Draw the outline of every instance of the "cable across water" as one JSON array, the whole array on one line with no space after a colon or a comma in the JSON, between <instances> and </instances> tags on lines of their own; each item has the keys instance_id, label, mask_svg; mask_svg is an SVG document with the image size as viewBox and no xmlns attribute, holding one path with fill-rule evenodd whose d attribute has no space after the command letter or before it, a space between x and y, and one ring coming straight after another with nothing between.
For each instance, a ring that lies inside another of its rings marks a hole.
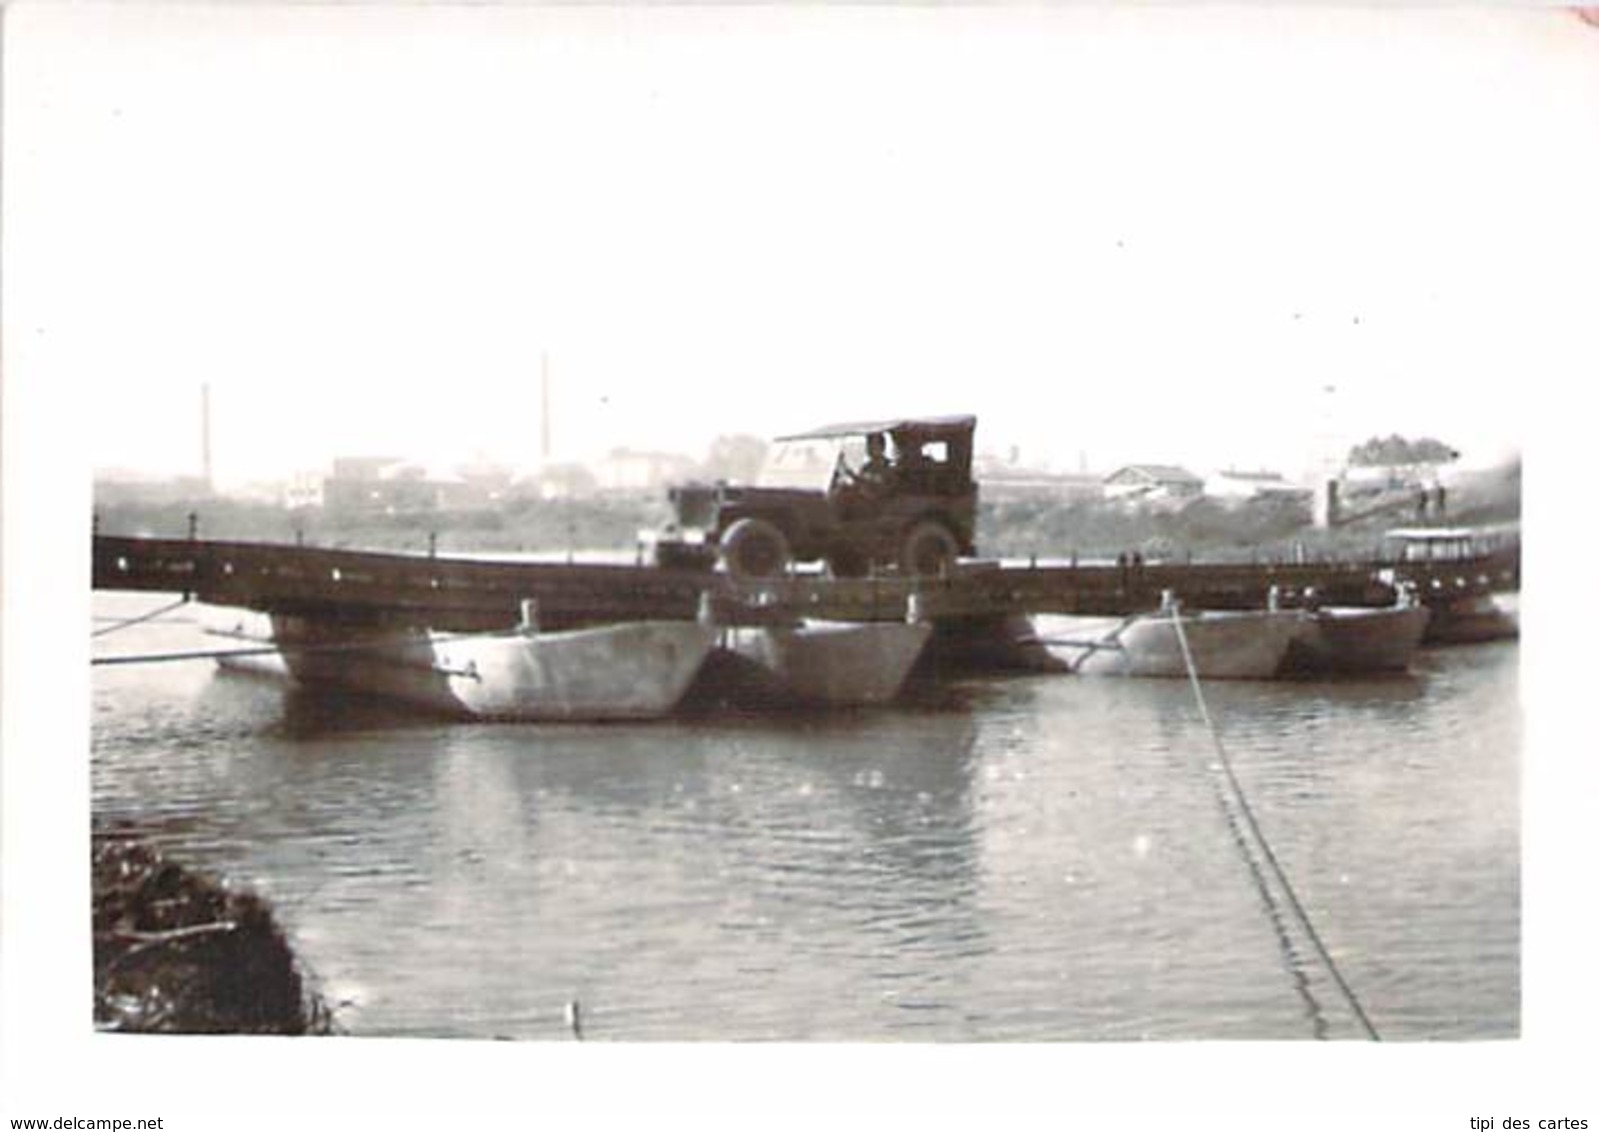
<instances>
[{"instance_id":1,"label":"cable across water","mask_svg":"<svg viewBox=\"0 0 1599 1132\"><path fill-rule=\"evenodd\" d=\"M139 615L119 621L113 624L91 632L91 638L101 637L131 626L153 620L190 602L191 598L187 594L176 601Z\"/></svg>"},{"instance_id":2,"label":"cable across water","mask_svg":"<svg viewBox=\"0 0 1599 1132\"><path fill-rule=\"evenodd\" d=\"M1381 1039L1352 988L1345 979L1320 937L1257 821L1209 711L1182 623L1178 604L1172 601L1170 610L1173 624L1192 688L1203 720L1212 738L1227 784L1250 833L1283 892L1289 907L1324 965L1368 1037L1375 1041ZM1277 903L1262 883L1261 892L1270 907Z\"/></svg>"},{"instance_id":3,"label":"cable across water","mask_svg":"<svg viewBox=\"0 0 1599 1132\"><path fill-rule=\"evenodd\" d=\"M90 666L107 666L277 655L285 652L301 655L333 653L383 652L412 645L440 645L467 640L516 637L526 635L521 629L503 629L472 633L438 634L428 639L406 640L379 640L336 642L317 644L263 644L256 646L208 650L192 650L156 653L114 655L91 658Z\"/></svg>"}]
</instances>

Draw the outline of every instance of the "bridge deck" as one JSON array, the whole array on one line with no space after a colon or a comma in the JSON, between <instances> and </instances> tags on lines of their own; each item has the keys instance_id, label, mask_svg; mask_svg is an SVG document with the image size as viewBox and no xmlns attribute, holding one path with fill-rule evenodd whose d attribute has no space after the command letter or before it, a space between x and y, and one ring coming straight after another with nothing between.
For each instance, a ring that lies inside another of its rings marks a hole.
<instances>
[{"instance_id":1,"label":"bridge deck","mask_svg":"<svg viewBox=\"0 0 1599 1132\"><path fill-rule=\"evenodd\" d=\"M910 594L919 594L926 615L935 619L981 618L1028 612L1122 615L1158 607L1163 590L1171 590L1192 607L1259 608L1274 585L1289 593L1313 586L1326 602L1375 605L1392 600L1392 589L1377 577L1384 566L1417 583L1423 600L1435 603L1519 586L1519 549L1511 548L1457 561L1432 563L1366 562L1283 564L1156 563L1130 567L1099 564L1030 566L979 562L963 564L947 578L834 580L809 574L758 582L736 581L720 574L594 563L511 562L305 547L284 544L94 536L93 584L96 589L187 593L202 601L269 612L292 612L353 620L399 620L447 631L476 631L514 625L524 600L536 600L541 624L551 628L632 620L692 618L707 593L721 622L755 624L803 616L847 620L903 619Z\"/></svg>"}]
</instances>

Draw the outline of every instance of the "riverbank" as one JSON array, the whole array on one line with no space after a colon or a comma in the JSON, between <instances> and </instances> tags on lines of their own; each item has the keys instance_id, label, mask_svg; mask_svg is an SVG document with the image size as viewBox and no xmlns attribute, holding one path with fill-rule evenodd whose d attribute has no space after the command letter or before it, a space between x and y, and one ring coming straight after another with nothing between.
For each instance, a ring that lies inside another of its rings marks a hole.
<instances>
[{"instance_id":1,"label":"riverbank","mask_svg":"<svg viewBox=\"0 0 1599 1132\"><path fill-rule=\"evenodd\" d=\"M93 930L96 1028L107 1031L206 1034L234 1033L300 1035L333 1033L332 1013L308 980L266 901L251 893L231 889L222 881L174 862L144 840L134 826L124 824L95 829L92 836Z\"/></svg>"}]
</instances>

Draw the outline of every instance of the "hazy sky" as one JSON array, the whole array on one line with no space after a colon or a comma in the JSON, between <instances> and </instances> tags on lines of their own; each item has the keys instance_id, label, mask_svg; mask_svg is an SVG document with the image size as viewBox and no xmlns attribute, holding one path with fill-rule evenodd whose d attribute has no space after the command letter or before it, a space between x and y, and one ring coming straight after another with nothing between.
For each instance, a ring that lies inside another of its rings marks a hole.
<instances>
[{"instance_id":1,"label":"hazy sky","mask_svg":"<svg viewBox=\"0 0 1599 1132\"><path fill-rule=\"evenodd\" d=\"M1482 456L1519 446L1540 398L1596 369L1591 280L1599 164L1599 31L1566 11L1079 8L841 9L389 7L40 8L7 12L6 379L49 383L70 399L93 465L197 471L199 385L212 384L217 474L224 483L316 466L336 453L536 459L541 354L551 361L556 455L583 458L620 445L698 451L718 432L772 433L874 414L975 411L981 443L1066 467L1158 460L1298 468L1320 443L1344 446L1378 432L1430 432Z\"/></svg>"}]
</instances>

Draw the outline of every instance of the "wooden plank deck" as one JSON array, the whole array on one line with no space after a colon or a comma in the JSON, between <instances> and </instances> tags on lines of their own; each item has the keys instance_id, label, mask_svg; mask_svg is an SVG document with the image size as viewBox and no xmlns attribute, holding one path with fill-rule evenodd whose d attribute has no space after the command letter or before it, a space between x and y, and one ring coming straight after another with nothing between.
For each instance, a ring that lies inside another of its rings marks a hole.
<instances>
[{"instance_id":1,"label":"wooden plank deck","mask_svg":"<svg viewBox=\"0 0 1599 1132\"><path fill-rule=\"evenodd\" d=\"M1029 612L1120 615L1157 608L1166 589L1196 608L1262 607L1272 586L1288 594L1311 586L1328 603L1378 605L1392 601L1393 590L1377 576L1385 567L1417 585L1422 600L1436 604L1474 594L1519 588L1519 547L1452 562L1406 563L1379 561L1288 564L1149 563L1138 566L964 563L947 578L837 580L804 573L767 581L735 581L721 574L597 563L514 562L230 541L94 536L92 585L97 589L185 593L214 604L350 620L415 623L446 631L482 631L516 624L524 601L535 601L541 625L552 628L622 621L693 618L707 594L718 621L728 624L759 624L805 616L845 620L896 620L904 617L911 594L919 595L925 616L935 620L974 619Z\"/></svg>"}]
</instances>

